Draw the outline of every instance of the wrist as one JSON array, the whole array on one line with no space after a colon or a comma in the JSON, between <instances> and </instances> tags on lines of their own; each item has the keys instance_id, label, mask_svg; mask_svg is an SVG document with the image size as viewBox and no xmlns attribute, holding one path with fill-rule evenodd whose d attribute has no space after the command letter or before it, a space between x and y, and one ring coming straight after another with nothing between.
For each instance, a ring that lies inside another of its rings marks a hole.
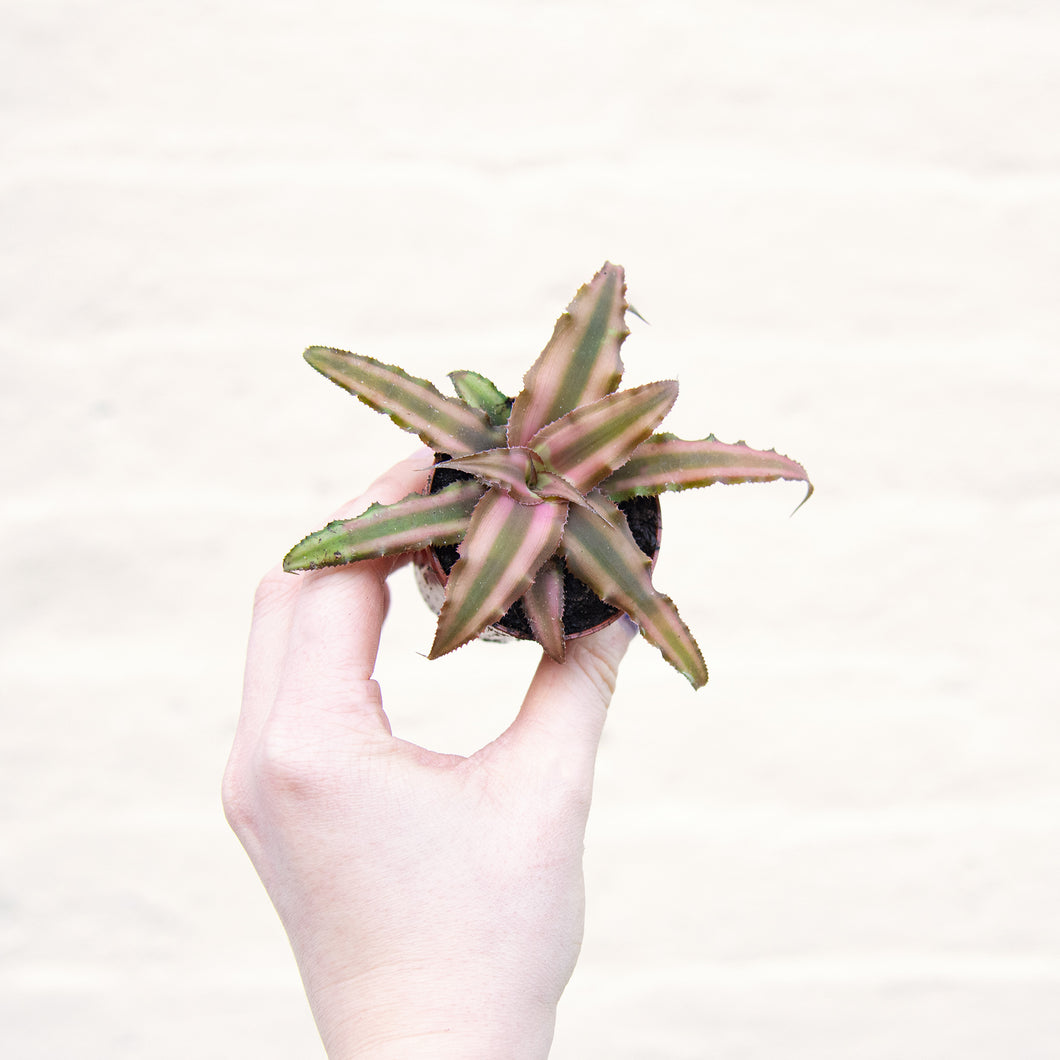
<instances>
[{"instance_id":1,"label":"wrist","mask_svg":"<svg viewBox=\"0 0 1060 1060\"><path fill-rule=\"evenodd\" d=\"M463 1060L547 1060L553 1036L555 1019L527 1024L515 1023L500 1028L483 1022L428 1020L421 1023L408 1017L389 1027L346 1026L322 1037L329 1060Z\"/></svg>"},{"instance_id":2,"label":"wrist","mask_svg":"<svg viewBox=\"0 0 1060 1060\"><path fill-rule=\"evenodd\" d=\"M513 1036L510 1030L502 1034L485 1030L463 1029L444 1029L357 1045L326 1048L329 1060L547 1060L552 1038L551 1026L547 1034L540 1038L522 1039Z\"/></svg>"},{"instance_id":3,"label":"wrist","mask_svg":"<svg viewBox=\"0 0 1060 1060\"><path fill-rule=\"evenodd\" d=\"M463 1060L547 1060L555 1028L556 1006L552 1001L533 1003L524 997L517 1000L502 997L494 988L453 990L454 983L431 983L416 990L407 981L399 990L345 989L312 1001L314 1014L329 1060Z\"/></svg>"}]
</instances>

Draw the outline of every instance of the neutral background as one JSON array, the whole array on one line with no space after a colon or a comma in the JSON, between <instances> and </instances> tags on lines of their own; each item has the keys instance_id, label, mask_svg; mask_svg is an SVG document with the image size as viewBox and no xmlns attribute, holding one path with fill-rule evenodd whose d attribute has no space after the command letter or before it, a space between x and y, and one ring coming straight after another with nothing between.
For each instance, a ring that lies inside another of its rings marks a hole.
<instances>
[{"instance_id":1,"label":"neutral background","mask_svg":"<svg viewBox=\"0 0 1060 1060\"><path fill-rule=\"evenodd\" d=\"M669 498L657 584L676 598L711 664L711 684L696 695L641 641L631 650L602 747L587 856L589 919L583 958L562 1005L554 1057L869 1060L1056 1058L1060 1049L1060 721L1057 708L1060 366L1060 8L1051 0L898 0L892 3L569 0L565 3L131 2L0 1L0 371L2 498L0 709L0 1055L13 1058L321 1057L320 1047L280 925L220 812L218 786L237 711L250 597L259 574L415 442L310 371L299 354L312 341L353 348L442 382L450 368L477 367L513 390L575 290L608 258L627 266L631 299L644 315L624 349L629 384L677 375L682 389L668 429L786 451L809 467L819 492L793 519L799 486L723 487ZM432 621L403 572L379 668L396 730L440 749L470 751L506 726L537 657L531 646L475 645L428 665Z\"/></svg>"}]
</instances>

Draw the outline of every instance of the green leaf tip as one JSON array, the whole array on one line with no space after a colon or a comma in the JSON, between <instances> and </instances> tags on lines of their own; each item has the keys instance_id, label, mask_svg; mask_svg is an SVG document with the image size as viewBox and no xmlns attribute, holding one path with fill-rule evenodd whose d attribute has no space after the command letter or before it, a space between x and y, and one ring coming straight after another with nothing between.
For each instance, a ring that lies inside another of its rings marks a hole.
<instances>
[{"instance_id":1,"label":"green leaf tip","mask_svg":"<svg viewBox=\"0 0 1060 1060\"><path fill-rule=\"evenodd\" d=\"M500 427L508 422L512 400L505 395L486 377L476 372L468 370L458 370L447 373L458 395L465 403L486 413L493 425Z\"/></svg>"},{"instance_id":2,"label":"green leaf tip","mask_svg":"<svg viewBox=\"0 0 1060 1060\"><path fill-rule=\"evenodd\" d=\"M402 554L435 545L456 543L464 537L473 509L484 491L478 482L464 480L428 496L414 493L393 504L372 503L361 515L350 519L334 520L318 531L306 537L289 551L283 562L283 569L289 572L305 571L346 564L365 559Z\"/></svg>"}]
</instances>

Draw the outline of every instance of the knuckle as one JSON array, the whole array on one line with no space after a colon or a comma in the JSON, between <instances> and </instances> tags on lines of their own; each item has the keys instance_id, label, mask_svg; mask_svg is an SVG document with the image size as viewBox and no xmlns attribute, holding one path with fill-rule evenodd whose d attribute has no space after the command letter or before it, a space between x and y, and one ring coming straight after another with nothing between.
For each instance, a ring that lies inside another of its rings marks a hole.
<instances>
[{"instance_id":1,"label":"knuckle","mask_svg":"<svg viewBox=\"0 0 1060 1060\"><path fill-rule=\"evenodd\" d=\"M269 611L290 594L292 581L295 576L283 571L282 567L277 566L271 569L262 577L255 590L253 606L255 613Z\"/></svg>"},{"instance_id":2,"label":"knuckle","mask_svg":"<svg viewBox=\"0 0 1060 1060\"><path fill-rule=\"evenodd\" d=\"M320 785L317 750L306 734L294 731L289 724L269 720L264 726L256 749L254 769L259 787L271 797L306 799L318 793Z\"/></svg>"},{"instance_id":3,"label":"knuckle","mask_svg":"<svg viewBox=\"0 0 1060 1060\"><path fill-rule=\"evenodd\" d=\"M233 759L228 763L223 776L221 788L221 801L226 820L233 831L241 841L253 833L255 829L256 819L255 805L241 765Z\"/></svg>"}]
</instances>

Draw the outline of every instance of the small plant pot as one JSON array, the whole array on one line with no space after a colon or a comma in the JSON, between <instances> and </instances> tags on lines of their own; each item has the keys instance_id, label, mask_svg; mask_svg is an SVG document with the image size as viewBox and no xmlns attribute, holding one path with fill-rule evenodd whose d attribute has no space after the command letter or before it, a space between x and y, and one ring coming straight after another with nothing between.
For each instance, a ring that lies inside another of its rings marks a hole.
<instances>
[{"instance_id":1,"label":"small plant pot","mask_svg":"<svg viewBox=\"0 0 1060 1060\"><path fill-rule=\"evenodd\" d=\"M564 568L564 639L569 640L588 635L614 622L623 612L604 602L583 583ZM425 601L435 614L440 613L450 572L459 557L457 545L433 546L414 554L413 563L417 584ZM618 506L624 513L637 545L650 560L654 569L661 542L661 507L657 496L644 496L622 501ZM500 619L484 631L480 639L494 642L535 639L521 602L516 601ZM473 477L459 471L443 468L432 472L424 493L433 493L456 481ZM446 454L436 454L435 462L450 459Z\"/></svg>"}]
</instances>

